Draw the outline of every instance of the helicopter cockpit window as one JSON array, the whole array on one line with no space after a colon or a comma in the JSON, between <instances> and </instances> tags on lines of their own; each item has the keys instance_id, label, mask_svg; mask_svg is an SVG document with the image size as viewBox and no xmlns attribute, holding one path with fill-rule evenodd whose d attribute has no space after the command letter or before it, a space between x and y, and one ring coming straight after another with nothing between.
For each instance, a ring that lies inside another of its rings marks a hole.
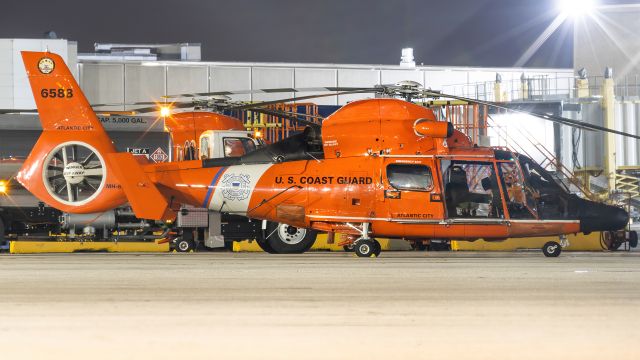
<instances>
[{"instance_id":1,"label":"helicopter cockpit window","mask_svg":"<svg viewBox=\"0 0 640 360\"><path fill-rule=\"evenodd\" d=\"M387 177L391 186L399 190L429 191L433 185L433 176L429 167L422 165L400 164L390 164L387 168Z\"/></svg>"},{"instance_id":2,"label":"helicopter cockpit window","mask_svg":"<svg viewBox=\"0 0 640 360\"><path fill-rule=\"evenodd\" d=\"M515 219L532 219L536 218L536 203L532 193L525 183L522 173L516 163L512 162L499 162L498 167L500 172L500 176L505 194L505 198L510 218Z\"/></svg>"},{"instance_id":3,"label":"helicopter cockpit window","mask_svg":"<svg viewBox=\"0 0 640 360\"><path fill-rule=\"evenodd\" d=\"M566 187L560 180L555 178L546 170L526 156L520 155L519 159L526 185L537 206L537 213L541 219L554 219L563 218L568 215L568 196L569 192Z\"/></svg>"},{"instance_id":4,"label":"helicopter cockpit window","mask_svg":"<svg viewBox=\"0 0 640 360\"><path fill-rule=\"evenodd\" d=\"M498 186L493 164L489 162L455 161L443 160L442 164L445 193L445 198L448 216L452 218L503 218L504 214L500 192Z\"/></svg>"},{"instance_id":5,"label":"helicopter cockpit window","mask_svg":"<svg viewBox=\"0 0 640 360\"><path fill-rule=\"evenodd\" d=\"M256 146L252 139L248 138L237 138L227 137L223 139L225 157L239 157L256 150Z\"/></svg>"}]
</instances>

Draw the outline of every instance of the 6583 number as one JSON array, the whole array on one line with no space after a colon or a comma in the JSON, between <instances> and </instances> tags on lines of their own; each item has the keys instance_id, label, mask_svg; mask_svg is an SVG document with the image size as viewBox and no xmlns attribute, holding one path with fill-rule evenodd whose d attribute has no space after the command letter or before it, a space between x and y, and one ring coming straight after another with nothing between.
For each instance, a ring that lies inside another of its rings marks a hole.
<instances>
[{"instance_id":1,"label":"6583 number","mask_svg":"<svg viewBox=\"0 0 640 360\"><path fill-rule=\"evenodd\" d=\"M59 88L57 89L51 88L49 89L42 89L41 92L41 97L46 98L72 98L73 96L73 89L65 89Z\"/></svg>"}]
</instances>

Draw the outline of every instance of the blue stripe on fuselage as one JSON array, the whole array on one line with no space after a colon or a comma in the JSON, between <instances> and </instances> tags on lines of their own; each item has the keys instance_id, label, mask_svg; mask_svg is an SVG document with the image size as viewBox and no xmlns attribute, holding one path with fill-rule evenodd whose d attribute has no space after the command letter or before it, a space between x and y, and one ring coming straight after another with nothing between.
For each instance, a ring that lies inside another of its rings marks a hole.
<instances>
[{"instance_id":1,"label":"blue stripe on fuselage","mask_svg":"<svg viewBox=\"0 0 640 360\"><path fill-rule=\"evenodd\" d=\"M204 200L203 207L204 208L208 208L209 202L214 190L214 188L218 180L221 175L228 167L221 167L217 172L211 182Z\"/></svg>"}]
</instances>

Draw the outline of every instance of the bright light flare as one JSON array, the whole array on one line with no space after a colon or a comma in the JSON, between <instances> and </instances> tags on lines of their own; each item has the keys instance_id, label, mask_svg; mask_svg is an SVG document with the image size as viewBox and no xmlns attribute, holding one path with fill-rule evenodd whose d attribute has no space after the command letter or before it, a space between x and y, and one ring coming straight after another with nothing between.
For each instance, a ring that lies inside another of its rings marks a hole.
<instances>
[{"instance_id":1,"label":"bright light flare","mask_svg":"<svg viewBox=\"0 0 640 360\"><path fill-rule=\"evenodd\" d=\"M261 131L260 130L256 130L254 133L254 138L258 139L263 137L263 135Z\"/></svg>"},{"instance_id":2,"label":"bright light flare","mask_svg":"<svg viewBox=\"0 0 640 360\"><path fill-rule=\"evenodd\" d=\"M171 107L169 106L161 106L160 109L160 116L163 117L167 117L171 115Z\"/></svg>"},{"instance_id":3,"label":"bright light flare","mask_svg":"<svg viewBox=\"0 0 640 360\"><path fill-rule=\"evenodd\" d=\"M583 16L591 14L595 8L596 4L596 0L559 0L558 5L559 10L564 16L577 18Z\"/></svg>"},{"instance_id":4,"label":"bright light flare","mask_svg":"<svg viewBox=\"0 0 640 360\"><path fill-rule=\"evenodd\" d=\"M9 186L8 181L4 180L0 180L0 195L4 195L8 194L9 188Z\"/></svg>"}]
</instances>

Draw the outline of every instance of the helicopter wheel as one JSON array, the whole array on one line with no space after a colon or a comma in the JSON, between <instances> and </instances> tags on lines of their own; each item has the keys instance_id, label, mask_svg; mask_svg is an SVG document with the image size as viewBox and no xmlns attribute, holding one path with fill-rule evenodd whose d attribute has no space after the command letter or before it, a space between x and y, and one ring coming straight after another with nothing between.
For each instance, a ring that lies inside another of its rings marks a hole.
<instances>
[{"instance_id":1,"label":"helicopter wheel","mask_svg":"<svg viewBox=\"0 0 640 360\"><path fill-rule=\"evenodd\" d=\"M191 239L179 238L175 243L175 250L178 252L192 252L194 251L196 246L195 242Z\"/></svg>"},{"instance_id":2,"label":"helicopter wheel","mask_svg":"<svg viewBox=\"0 0 640 360\"><path fill-rule=\"evenodd\" d=\"M261 249L265 252L270 254L274 254L276 253L267 240L258 240L257 243Z\"/></svg>"},{"instance_id":3,"label":"helicopter wheel","mask_svg":"<svg viewBox=\"0 0 640 360\"><path fill-rule=\"evenodd\" d=\"M364 239L357 241L354 245L355 252L358 257L376 257L380 255L381 249L380 243L374 239Z\"/></svg>"},{"instance_id":4,"label":"helicopter wheel","mask_svg":"<svg viewBox=\"0 0 640 360\"><path fill-rule=\"evenodd\" d=\"M557 257L561 254L562 250L562 248L560 244L554 241L549 241L543 246L542 250L545 256L548 257Z\"/></svg>"},{"instance_id":5,"label":"helicopter wheel","mask_svg":"<svg viewBox=\"0 0 640 360\"><path fill-rule=\"evenodd\" d=\"M382 248L381 250L381 245L378 240L373 239L373 241L375 248L375 254L374 252L375 257L378 257L380 255Z\"/></svg>"}]
</instances>

